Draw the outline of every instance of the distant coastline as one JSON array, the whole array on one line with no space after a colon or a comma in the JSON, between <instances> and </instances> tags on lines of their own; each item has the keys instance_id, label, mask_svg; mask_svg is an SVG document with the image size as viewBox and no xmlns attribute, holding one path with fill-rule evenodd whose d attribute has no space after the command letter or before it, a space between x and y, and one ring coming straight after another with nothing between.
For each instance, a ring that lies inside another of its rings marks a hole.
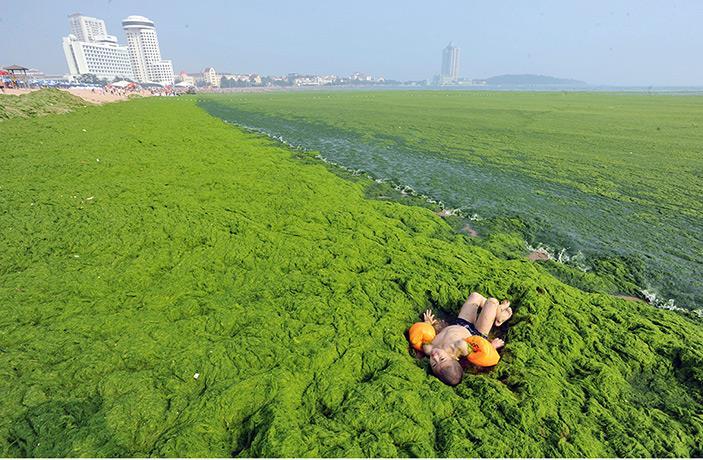
<instances>
[{"instance_id":1,"label":"distant coastline","mask_svg":"<svg viewBox=\"0 0 703 460\"><path fill-rule=\"evenodd\" d=\"M260 93L283 92L303 92L374 91L475 91L518 92L590 92L654 94L679 95L703 95L703 86L633 86L599 85L570 86L566 85L463 85L404 85L391 84L371 86L367 85L286 87L254 87L197 89L202 93Z\"/></svg>"},{"instance_id":2,"label":"distant coastline","mask_svg":"<svg viewBox=\"0 0 703 460\"><path fill-rule=\"evenodd\" d=\"M552 76L529 74L506 74L487 78L482 80L474 80L475 83L491 86L572 86L587 86L587 83L579 80L553 77Z\"/></svg>"}]
</instances>

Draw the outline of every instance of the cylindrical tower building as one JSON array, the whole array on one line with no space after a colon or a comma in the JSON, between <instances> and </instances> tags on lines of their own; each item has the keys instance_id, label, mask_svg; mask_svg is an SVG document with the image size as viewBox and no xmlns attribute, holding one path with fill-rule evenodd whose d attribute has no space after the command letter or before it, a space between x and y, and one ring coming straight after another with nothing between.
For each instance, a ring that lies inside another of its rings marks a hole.
<instances>
[{"instance_id":1,"label":"cylindrical tower building","mask_svg":"<svg viewBox=\"0 0 703 460\"><path fill-rule=\"evenodd\" d=\"M170 60L162 60L154 22L143 16L129 16L121 22L125 33L134 75L138 82L156 82L164 84L173 84L173 69Z\"/></svg>"}]
</instances>

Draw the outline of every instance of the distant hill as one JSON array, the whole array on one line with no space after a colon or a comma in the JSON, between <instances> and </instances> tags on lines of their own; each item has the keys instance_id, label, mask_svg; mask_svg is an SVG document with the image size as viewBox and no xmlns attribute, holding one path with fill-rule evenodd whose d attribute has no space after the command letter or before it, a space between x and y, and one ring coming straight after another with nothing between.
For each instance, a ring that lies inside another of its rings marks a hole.
<instances>
[{"instance_id":1,"label":"distant hill","mask_svg":"<svg viewBox=\"0 0 703 460\"><path fill-rule=\"evenodd\" d=\"M517 75L508 74L491 77L484 80L486 85L566 85L575 86L586 85L587 83L579 80L558 78L544 75L523 74Z\"/></svg>"}]
</instances>

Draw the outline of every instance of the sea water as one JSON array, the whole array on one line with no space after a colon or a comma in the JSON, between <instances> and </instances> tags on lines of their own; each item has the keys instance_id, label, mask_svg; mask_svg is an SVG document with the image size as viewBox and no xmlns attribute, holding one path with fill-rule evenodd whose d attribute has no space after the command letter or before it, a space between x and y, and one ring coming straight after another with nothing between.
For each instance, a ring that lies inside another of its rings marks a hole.
<instances>
[{"instance_id":1,"label":"sea water","mask_svg":"<svg viewBox=\"0 0 703 460\"><path fill-rule=\"evenodd\" d=\"M488 218L504 216L517 217L532 224L537 230L527 243L535 247L546 246L566 260L583 255L587 258L618 256L635 257L647 266L648 277L641 289L641 295L662 306L674 309L677 304L691 309L703 304L703 220L683 215L665 221L639 218L651 211L635 203L625 203L607 197L584 193L572 187L541 181L525 175L505 172L493 166L477 166L457 158L414 150L402 145L376 145L349 132L325 125L281 118L230 106L222 107L210 100L200 102L205 109L231 123L266 134L291 146L319 152L324 159L352 170L364 171L374 178L401 185L461 211L464 215ZM471 154L471 146L467 146L467 154Z\"/></svg>"}]
</instances>

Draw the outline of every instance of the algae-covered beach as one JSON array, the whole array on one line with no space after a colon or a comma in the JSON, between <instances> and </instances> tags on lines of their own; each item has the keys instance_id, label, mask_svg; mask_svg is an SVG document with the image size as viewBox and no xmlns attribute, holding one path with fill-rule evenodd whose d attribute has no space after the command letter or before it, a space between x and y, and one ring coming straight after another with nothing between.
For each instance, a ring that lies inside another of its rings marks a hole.
<instances>
[{"instance_id":1,"label":"algae-covered beach","mask_svg":"<svg viewBox=\"0 0 703 460\"><path fill-rule=\"evenodd\" d=\"M382 198L375 181L334 168L307 153L224 121L203 110L204 97L142 99L95 107L76 107L69 113L0 121L0 456L243 456L607 457L654 456L700 457L703 453L703 332L698 317L575 287L557 266L531 262L507 214L478 237L462 232L428 206ZM426 308L451 317L472 290L511 300L515 314L498 333L508 343L496 368L467 375L459 386L447 387L429 373L427 363L410 352L405 332ZM667 186L630 199L639 206L660 199L697 223L700 209L688 194L700 188L700 177L691 169L689 190L676 194ZM630 189L602 187L614 199L624 199ZM247 104L269 104L263 95L246 95ZM649 177L628 177L628 184L649 183ZM246 107L232 100L219 106ZM669 156L658 161L676 166ZM388 138L391 146L406 138Z\"/></svg>"},{"instance_id":2,"label":"algae-covered beach","mask_svg":"<svg viewBox=\"0 0 703 460\"><path fill-rule=\"evenodd\" d=\"M703 240L703 201L703 161L700 152L703 141L703 97L659 94L453 91L407 91L339 92L216 95L202 98L200 104L210 112L236 124L257 130L304 148L320 151L326 159L370 173L373 177L409 187L473 218L468 224L485 236L497 231L517 234L534 248L542 248L578 270L566 272L563 265L546 264L548 269L565 281L591 291L617 293L648 298L659 304L695 309L703 304Z\"/></svg>"}]
</instances>

